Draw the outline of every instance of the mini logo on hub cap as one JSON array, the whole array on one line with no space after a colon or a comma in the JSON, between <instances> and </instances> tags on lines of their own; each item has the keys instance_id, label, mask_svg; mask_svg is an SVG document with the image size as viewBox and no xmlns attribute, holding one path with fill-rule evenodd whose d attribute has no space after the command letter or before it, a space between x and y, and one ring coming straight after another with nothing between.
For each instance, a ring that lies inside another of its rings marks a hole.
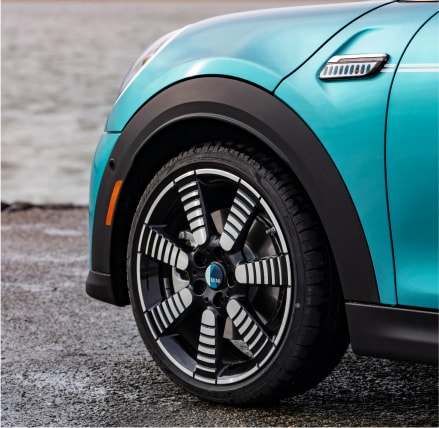
<instances>
[{"instance_id":1,"label":"mini logo on hub cap","mask_svg":"<svg viewBox=\"0 0 439 428\"><path fill-rule=\"evenodd\" d=\"M210 288L215 289L219 288L222 284L224 279L224 274L222 269L218 264L214 263L213 263L207 267L205 274L205 279Z\"/></svg>"}]
</instances>

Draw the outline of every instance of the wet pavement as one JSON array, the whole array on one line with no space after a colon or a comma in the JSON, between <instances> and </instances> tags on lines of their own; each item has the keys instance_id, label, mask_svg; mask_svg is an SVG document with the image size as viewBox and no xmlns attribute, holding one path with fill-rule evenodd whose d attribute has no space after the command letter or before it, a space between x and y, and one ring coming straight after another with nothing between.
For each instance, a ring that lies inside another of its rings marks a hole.
<instances>
[{"instance_id":1,"label":"wet pavement","mask_svg":"<svg viewBox=\"0 0 439 428\"><path fill-rule=\"evenodd\" d=\"M119 308L93 300L85 294L84 283L88 271L87 214L86 209L27 209L2 213L2 269L1 332L2 338L1 369L1 426L308 426L438 426L438 367L359 357L348 351L336 370L316 388L301 396L288 398L276 406L265 408L242 408L211 404L189 395L174 385L162 374L146 351L138 333L129 307Z\"/></svg>"}]
</instances>

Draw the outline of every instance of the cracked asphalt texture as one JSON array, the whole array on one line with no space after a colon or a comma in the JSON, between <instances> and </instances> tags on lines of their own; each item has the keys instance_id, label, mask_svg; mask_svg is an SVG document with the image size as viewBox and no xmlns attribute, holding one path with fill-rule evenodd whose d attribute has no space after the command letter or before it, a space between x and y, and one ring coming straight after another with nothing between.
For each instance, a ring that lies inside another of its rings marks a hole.
<instances>
[{"instance_id":1,"label":"cracked asphalt texture","mask_svg":"<svg viewBox=\"0 0 439 428\"><path fill-rule=\"evenodd\" d=\"M138 333L129 307L119 308L91 299L85 293L84 283L88 270L88 254L87 241L88 225L86 209L29 209L2 213L1 362L1 425L5 427L16 426L438 426L438 368L431 366L359 357L348 351L336 370L316 388L301 396L289 398L272 407L242 408L211 404L189 395L171 383L159 370L147 352Z\"/></svg>"}]
</instances>

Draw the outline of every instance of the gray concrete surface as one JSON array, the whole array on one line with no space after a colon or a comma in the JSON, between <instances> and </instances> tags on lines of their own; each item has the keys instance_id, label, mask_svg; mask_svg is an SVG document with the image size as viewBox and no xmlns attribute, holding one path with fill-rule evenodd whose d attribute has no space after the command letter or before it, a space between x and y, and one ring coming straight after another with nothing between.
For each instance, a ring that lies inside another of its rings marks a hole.
<instances>
[{"instance_id":1,"label":"gray concrete surface","mask_svg":"<svg viewBox=\"0 0 439 428\"><path fill-rule=\"evenodd\" d=\"M88 269L87 228L87 211L83 209L34 209L2 213L2 281L1 426L17 426L438 426L438 371L435 367L359 357L348 351L334 373L316 388L301 396L290 398L271 408L233 408L207 403L187 394L171 383L158 369L147 353L139 336L129 307L117 308L88 298L83 288Z\"/></svg>"}]
</instances>

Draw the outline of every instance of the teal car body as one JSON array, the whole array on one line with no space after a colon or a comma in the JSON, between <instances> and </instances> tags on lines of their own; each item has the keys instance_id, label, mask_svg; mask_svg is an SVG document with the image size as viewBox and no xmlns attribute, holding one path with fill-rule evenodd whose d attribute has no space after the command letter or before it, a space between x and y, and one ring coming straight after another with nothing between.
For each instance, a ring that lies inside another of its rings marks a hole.
<instances>
[{"instance_id":1,"label":"teal car body","mask_svg":"<svg viewBox=\"0 0 439 428\"><path fill-rule=\"evenodd\" d=\"M90 192L90 240L91 266L86 290L94 297L118 305L128 304L122 254L126 247L127 229L117 224L131 218L140 193L131 177L141 158L149 172L142 172L143 188L166 159L165 150L173 151L171 138L158 140L168 132L176 141L186 132L197 140L210 135L217 122L222 124L217 131L223 138L232 127L250 133L290 167L302 182L323 222L341 278L353 351L363 354L437 363L437 311L439 303L438 246L439 32L438 1L367 1L348 4L300 7L244 13L210 19L184 28L171 35L145 57L145 64L133 70L126 80L110 114L93 162ZM329 158L327 166L321 170L313 151L291 140L296 125L318 145ZM382 61L373 73L350 72L349 67L381 54ZM343 58L345 66L328 77L323 71L334 58ZM336 175L327 182L342 183L343 190L335 192L342 184L326 184L326 168ZM409 344L416 344L417 352Z\"/></svg>"}]
</instances>

